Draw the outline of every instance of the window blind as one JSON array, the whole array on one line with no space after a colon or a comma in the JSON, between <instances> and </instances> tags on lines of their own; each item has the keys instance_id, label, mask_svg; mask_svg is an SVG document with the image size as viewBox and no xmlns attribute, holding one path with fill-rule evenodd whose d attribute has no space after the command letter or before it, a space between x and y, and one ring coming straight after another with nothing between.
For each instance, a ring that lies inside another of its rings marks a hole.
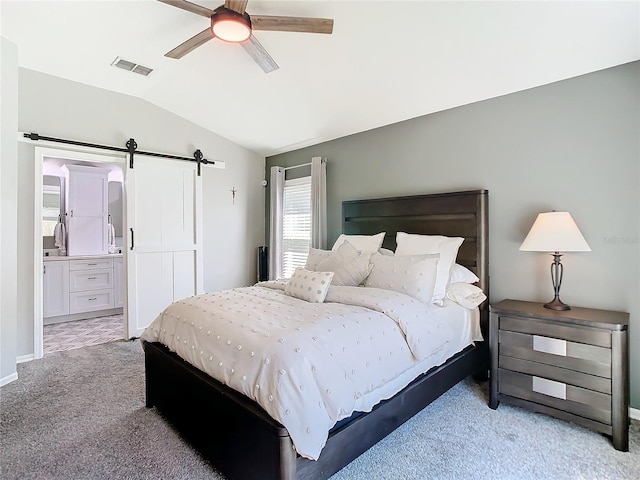
<instances>
[{"instance_id":1,"label":"window blind","mask_svg":"<svg viewBox=\"0 0 640 480\"><path fill-rule=\"evenodd\" d=\"M283 204L283 244L282 273L285 278L290 278L297 267L303 267L307 260L311 238L311 181L310 176L298 179L285 181Z\"/></svg>"}]
</instances>

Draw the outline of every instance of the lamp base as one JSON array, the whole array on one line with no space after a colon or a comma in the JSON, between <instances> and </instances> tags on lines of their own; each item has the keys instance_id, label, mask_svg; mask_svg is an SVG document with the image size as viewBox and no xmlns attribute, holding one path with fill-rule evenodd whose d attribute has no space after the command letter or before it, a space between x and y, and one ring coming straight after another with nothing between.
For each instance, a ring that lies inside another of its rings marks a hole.
<instances>
[{"instance_id":1,"label":"lamp base","mask_svg":"<svg viewBox=\"0 0 640 480\"><path fill-rule=\"evenodd\" d=\"M571 308L570 306L564 303L557 297L554 300L546 304L544 304L544 307L550 309L554 310L563 311L570 310Z\"/></svg>"}]
</instances>

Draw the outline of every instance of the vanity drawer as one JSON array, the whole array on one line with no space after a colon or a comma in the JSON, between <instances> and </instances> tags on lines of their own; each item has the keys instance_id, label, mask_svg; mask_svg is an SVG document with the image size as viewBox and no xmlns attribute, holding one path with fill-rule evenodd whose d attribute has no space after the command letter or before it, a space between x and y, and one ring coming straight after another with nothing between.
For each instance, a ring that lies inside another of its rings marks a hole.
<instances>
[{"instance_id":1,"label":"vanity drawer","mask_svg":"<svg viewBox=\"0 0 640 480\"><path fill-rule=\"evenodd\" d=\"M70 281L70 292L77 292L113 288L113 269L103 269L101 270L78 270L70 271L69 277Z\"/></svg>"},{"instance_id":2,"label":"vanity drawer","mask_svg":"<svg viewBox=\"0 0 640 480\"><path fill-rule=\"evenodd\" d=\"M108 269L113 269L113 258L98 258L96 259L70 260L70 271L79 270L85 270Z\"/></svg>"},{"instance_id":3,"label":"vanity drawer","mask_svg":"<svg viewBox=\"0 0 640 480\"><path fill-rule=\"evenodd\" d=\"M70 293L70 313L77 313L114 308L114 300L113 289L112 289L87 292L76 292Z\"/></svg>"},{"instance_id":4,"label":"vanity drawer","mask_svg":"<svg viewBox=\"0 0 640 480\"><path fill-rule=\"evenodd\" d=\"M564 383L550 380L545 378L499 369L498 374L498 380L501 386L500 390L502 394L548 406L605 424L611 425L611 396L606 394Z\"/></svg>"}]
</instances>

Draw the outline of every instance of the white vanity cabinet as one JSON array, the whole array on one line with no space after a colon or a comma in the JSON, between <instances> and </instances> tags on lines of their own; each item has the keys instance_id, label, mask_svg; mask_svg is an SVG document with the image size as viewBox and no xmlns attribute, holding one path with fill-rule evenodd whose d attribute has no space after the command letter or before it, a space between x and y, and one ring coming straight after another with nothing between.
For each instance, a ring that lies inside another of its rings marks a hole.
<instances>
[{"instance_id":1,"label":"white vanity cabinet","mask_svg":"<svg viewBox=\"0 0 640 480\"><path fill-rule=\"evenodd\" d=\"M69 261L45 261L43 269L43 317L54 317L69 314Z\"/></svg>"},{"instance_id":2,"label":"white vanity cabinet","mask_svg":"<svg viewBox=\"0 0 640 480\"><path fill-rule=\"evenodd\" d=\"M108 212L108 181L109 169L79 165L67 165L61 166L66 178L66 188L65 193L67 232L67 252L69 256L108 254L107 234Z\"/></svg>"},{"instance_id":3,"label":"white vanity cabinet","mask_svg":"<svg viewBox=\"0 0 640 480\"><path fill-rule=\"evenodd\" d=\"M113 273L113 258L102 258L104 259L74 260L70 260L69 265L69 302L71 314L109 309L114 308Z\"/></svg>"},{"instance_id":4,"label":"white vanity cabinet","mask_svg":"<svg viewBox=\"0 0 640 480\"><path fill-rule=\"evenodd\" d=\"M43 291L43 316L45 325L63 322L116 314L121 313L124 305L124 290L123 286L124 278L123 257L119 255L107 255L103 256L53 257L49 260L44 260Z\"/></svg>"}]
</instances>

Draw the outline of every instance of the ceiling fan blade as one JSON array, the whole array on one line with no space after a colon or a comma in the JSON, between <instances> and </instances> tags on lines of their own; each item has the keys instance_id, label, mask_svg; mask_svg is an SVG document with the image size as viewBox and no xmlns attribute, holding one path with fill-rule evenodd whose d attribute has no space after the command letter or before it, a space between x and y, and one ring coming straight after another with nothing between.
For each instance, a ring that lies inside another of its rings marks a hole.
<instances>
[{"instance_id":1,"label":"ceiling fan blade","mask_svg":"<svg viewBox=\"0 0 640 480\"><path fill-rule=\"evenodd\" d=\"M265 73L269 73L280 68L273 59L255 37L256 36L251 35L248 40L241 43L242 46L245 50L262 69Z\"/></svg>"},{"instance_id":2,"label":"ceiling fan blade","mask_svg":"<svg viewBox=\"0 0 640 480\"><path fill-rule=\"evenodd\" d=\"M225 2L224 6L228 9L235 11L241 14L244 14L248 1L249 0L225 0Z\"/></svg>"},{"instance_id":3,"label":"ceiling fan blade","mask_svg":"<svg viewBox=\"0 0 640 480\"><path fill-rule=\"evenodd\" d=\"M181 9L209 18L213 15L213 11L209 9L185 0L157 0L163 3L167 4Z\"/></svg>"},{"instance_id":4,"label":"ceiling fan blade","mask_svg":"<svg viewBox=\"0 0 640 480\"><path fill-rule=\"evenodd\" d=\"M333 25L334 21L331 19L318 18L296 17L275 16L255 15L251 15L252 30L280 31L297 32L318 33L331 34L333 30Z\"/></svg>"},{"instance_id":5,"label":"ceiling fan blade","mask_svg":"<svg viewBox=\"0 0 640 480\"><path fill-rule=\"evenodd\" d=\"M165 56L170 58L179 59L201 45L214 38L214 34L212 33L211 28L207 28L193 37L181 44L165 54Z\"/></svg>"}]
</instances>

